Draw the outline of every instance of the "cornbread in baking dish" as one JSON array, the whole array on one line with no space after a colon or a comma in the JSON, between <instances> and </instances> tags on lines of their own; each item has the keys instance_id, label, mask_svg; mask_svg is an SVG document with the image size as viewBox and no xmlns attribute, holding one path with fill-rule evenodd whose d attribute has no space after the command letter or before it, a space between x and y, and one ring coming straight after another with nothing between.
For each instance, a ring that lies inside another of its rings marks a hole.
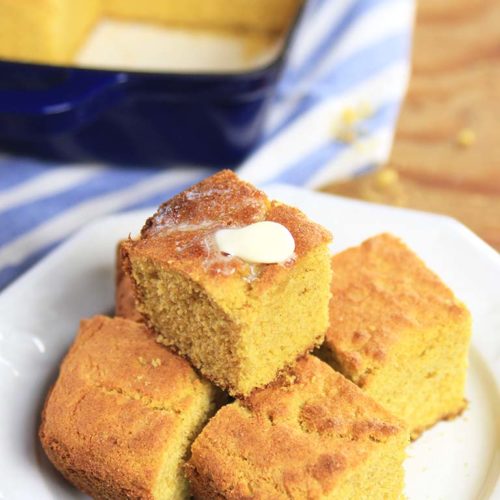
<instances>
[{"instance_id":1,"label":"cornbread in baking dish","mask_svg":"<svg viewBox=\"0 0 500 500\"><path fill-rule=\"evenodd\" d=\"M390 500L403 498L402 492L404 480L403 463L409 436L403 423L362 392L358 387L315 357L309 356L301 359L291 373L267 388L255 391L248 399L232 403L222 408L210 421L193 443L186 469L195 499L241 499L246 498L277 499L381 499Z\"/></svg>"},{"instance_id":2,"label":"cornbread in baking dish","mask_svg":"<svg viewBox=\"0 0 500 500\"><path fill-rule=\"evenodd\" d=\"M42 445L49 459L63 475L77 487L95 498L117 499L122 498L181 499L189 497L189 488L182 467L192 440L216 409L221 394L216 388L199 377L186 361L158 345L143 325L122 319L112 319L99 316L82 322L79 334L62 364L59 375L46 400L39 433Z\"/></svg>"},{"instance_id":3,"label":"cornbread in baking dish","mask_svg":"<svg viewBox=\"0 0 500 500\"><path fill-rule=\"evenodd\" d=\"M265 31L283 31L288 27L296 15L303 0L161 0L103 0L104 7L106 14L117 18L136 19L165 23L165 24L217 29L247 29Z\"/></svg>"},{"instance_id":4,"label":"cornbread in baking dish","mask_svg":"<svg viewBox=\"0 0 500 500\"><path fill-rule=\"evenodd\" d=\"M149 324L158 333L158 341L174 348L189 359L207 378L234 395L247 395L256 387L264 386L273 380L280 370L295 362L297 358L323 342L328 323L328 310L331 276L329 244L332 236L325 229L309 220L297 209L268 199L264 193L240 179L231 171L222 171L176 196L161 206L146 223L138 240L129 240L123 247L129 273L134 283L138 308ZM295 241L294 257L280 264L251 264L220 251L215 240L215 234L219 228L241 227L264 220L280 223L289 230Z\"/></svg>"},{"instance_id":5,"label":"cornbread in baking dish","mask_svg":"<svg viewBox=\"0 0 500 500\"><path fill-rule=\"evenodd\" d=\"M335 278L332 282L332 298L330 313L330 324L325 345L330 352L332 365L357 384L368 394L394 414L407 422L413 438L438 421L459 415L465 407L464 392L468 350L471 333L471 318L467 309L444 283L400 240L388 234L382 234L366 241L358 247L351 248L333 257Z\"/></svg>"},{"instance_id":6,"label":"cornbread in baking dish","mask_svg":"<svg viewBox=\"0 0 500 500\"><path fill-rule=\"evenodd\" d=\"M303 0L145 0L141 1L129 0L0 0L0 58L25 61L58 64L69 64L73 62L77 51L80 47L89 31L93 28L98 20L106 17L147 21L152 23L213 30L235 31L243 29L270 32L284 32L289 26Z\"/></svg>"},{"instance_id":7,"label":"cornbread in baking dish","mask_svg":"<svg viewBox=\"0 0 500 500\"><path fill-rule=\"evenodd\" d=\"M101 0L0 0L0 58L27 61L66 64L71 62L76 51L87 34L101 15Z\"/></svg>"}]
</instances>

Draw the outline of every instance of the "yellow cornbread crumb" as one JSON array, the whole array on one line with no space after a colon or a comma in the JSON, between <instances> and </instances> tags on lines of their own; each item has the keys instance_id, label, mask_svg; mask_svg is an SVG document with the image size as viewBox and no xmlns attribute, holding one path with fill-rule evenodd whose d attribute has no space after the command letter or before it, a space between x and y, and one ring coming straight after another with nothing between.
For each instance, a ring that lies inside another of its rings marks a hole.
<instances>
[{"instance_id":1,"label":"yellow cornbread crumb","mask_svg":"<svg viewBox=\"0 0 500 500\"><path fill-rule=\"evenodd\" d=\"M391 186L397 182L399 178L398 172L393 169L386 168L379 171L376 175L376 183L378 187L382 188Z\"/></svg>"},{"instance_id":2,"label":"yellow cornbread crumb","mask_svg":"<svg viewBox=\"0 0 500 500\"><path fill-rule=\"evenodd\" d=\"M341 111L339 119L335 119L332 129L332 133L334 138L339 141L347 144L354 143L359 136L363 134L359 123L373 115L373 110L369 104L365 102L362 102L355 107L350 106L346 107Z\"/></svg>"},{"instance_id":3,"label":"yellow cornbread crumb","mask_svg":"<svg viewBox=\"0 0 500 500\"><path fill-rule=\"evenodd\" d=\"M348 107L343 110L341 114L341 121L344 125L351 126L359 120L359 116L354 108Z\"/></svg>"},{"instance_id":4,"label":"yellow cornbread crumb","mask_svg":"<svg viewBox=\"0 0 500 500\"><path fill-rule=\"evenodd\" d=\"M456 140L458 145L465 148L472 146L476 141L476 134L473 129L469 128L463 128L458 132Z\"/></svg>"}]
</instances>

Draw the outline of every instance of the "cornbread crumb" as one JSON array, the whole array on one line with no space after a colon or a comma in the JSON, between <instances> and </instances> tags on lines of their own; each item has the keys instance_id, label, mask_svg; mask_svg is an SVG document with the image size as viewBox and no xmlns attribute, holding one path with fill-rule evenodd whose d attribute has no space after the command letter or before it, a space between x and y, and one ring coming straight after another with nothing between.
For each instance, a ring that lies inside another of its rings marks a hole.
<instances>
[{"instance_id":1,"label":"cornbread crumb","mask_svg":"<svg viewBox=\"0 0 500 500\"><path fill-rule=\"evenodd\" d=\"M397 171L393 169L386 168L379 171L376 176L376 182L378 187L382 188L391 186L395 184L399 179L399 175Z\"/></svg>"},{"instance_id":2,"label":"cornbread crumb","mask_svg":"<svg viewBox=\"0 0 500 500\"><path fill-rule=\"evenodd\" d=\"M281 379L267 388L255 390L248 399L225 406L210 421L191 446L192 454L185 467L196 499L240 499L244 498L281 499L312 499L327 498L350 499L383 499L390 500L402 498L403 481L404 475L402 466L409 437L404 424L363 393L359 388L313 356L306 356L294 367L295 381Z\"/></svg>"},{"instance_id":3,"label":"cornbread crumb","mask_svg":"<svg viewBox=\"0 0 500 500\"><path fill-rule=\"evenodd\" d=\"M466 308L443 283L410 249L394 236L383 234L370 239L333 257L332 265L335 270L335 278L332 282L332 293L335 298L330 304L330 325L325 344L330 356L329 362L395 415L406 421L414 438L441 419L448 419L461 413L465 406L464 391L471 323L470 315ZM324 348L321 357L325 359Z\"/></svg>"},{"instance_id":4,"label":"cornbread crumb","mask_svg":"<svg viewBox=\"0 0 500 500\"><path fill-rule=\"evenodd\" d=\"M462 147L467 148L473 145L476 141L476 134L474 130L470 128L463 128L458 132L456 140L458 145Z\"/></svg>"},{"instance_id":5,"label":"cornbread crumb","mask_svg":"<svg viewBox=\"0 0 500 500\"><path fill-rule=\"evenodd\" d=\"M373 108L366 102L362 102L355 107L348 106L341 111L340 118L335 120L332 130L333 137L339 141L348 144L354 143L359 136L363 135L363 131L360 125L362 121L373 115Z\"/></svg>"},{"instance_id":6,"label":"cornbread crumb","mask_svg":"<svg viewBox=\"0 0 500 500\"><path fill-rule=\"evenodd\" d=\"M267 198L265 194L228 171L222 171L185 191L161 206L153 217L147 221L138 240L131 240L122 245L127 269L133 280L138 308L156 334L159 342L186 356L201 373L232 395L247 395L256 387L264 386L276 378L279 371L294 363L297 358L322 343L328 324L328 309L331 275L329 244L331 236L325 229L309 220L298 210ZM280 223L289 230L295 241L295 257L282 264L249 264L239 258L221 253L216 245L214 234L222 227L241 227L264 220Z\"/></svg>"},{"instance_id":7,"label":"cornbread crumb","mask_svg":"<svg viewBox=\"0 0 500 500\"><path fill-rule=\"evenodd\" d=\"M183 499L189 497L189 488L182 467L191 442L208 419L215 411L221 398L219 391L207 381L202 381L185 360L158 345L144 325L119 318L112 319L98 316L81 323L80 331L62 364L58 379L49 393L43 411L39 434L42 445L49 459L62 474L77 487L95 498L124 498ZM149 364L138 364L135 360L145 357L162 361L154 370Z\"/></svg>"},{"instance_id":8,"label":"cornbread crumb","mask_svg":"<svg viewBox=\"0 0 500 500\"><path fill-rule=\"evenodd\" d=\"M159 358L155 358L151 360L151 365L155 368L159 367L161 364L161 359Z\"/></svg>"},{"instance_id":9,"label":"cornbread crumb","mask_svg":"<svg viewBox=\"0 0 500 500\"><path fill-rule=\"evenodd\" d=\"M147 363L143 356L139 356L137 359L139 363L143 366L145 366Z\"/></svg>"},{"instance_id":10,"label":"cornbread crumb","mask_svg":"<svg viewBox=\"0 0 500 500\"><path fill-rule=\"evenodd\" d=\"M357 112L353 108L349 107L347 107L342 111L341 116L341 121L344 125L349 126L351 126L355 124L359 119Z\"/></svg>"}]
</instances>

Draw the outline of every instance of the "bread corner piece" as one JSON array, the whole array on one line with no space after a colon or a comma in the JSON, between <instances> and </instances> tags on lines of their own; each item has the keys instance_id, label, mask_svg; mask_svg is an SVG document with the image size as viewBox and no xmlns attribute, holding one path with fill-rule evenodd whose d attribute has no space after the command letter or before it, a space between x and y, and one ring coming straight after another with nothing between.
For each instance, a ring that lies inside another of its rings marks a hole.
<instances>
[{"instance_id":1,"label":"bread corner piece","mask_svg":"<svg viewBox=\"0 0 500 500\"><path fill-rule=\"evenodd\" d=\"M209 379L233 395L248 395L253 388L263 386L275 379L279 371L294 363L296 359L322 342L328 325L328 305L330 297L331 270L329 244L332 236L325 229L309 220L299 210L269 199L264 194L229 171L222 171L167 201L146 223L138 241L130 240L124 247L130 273L135 283L138 308L157 334L159 342L176 348L179 353L187 357ZM282 264L251 265L238 258L223 254L218 250L214 236L219 228L241 227L263 220L278 222L288 228L295 240L295 257Z\"/></svg>"},{"instance_id":2,"label":"bread corner piece","mask_svg":"<svg viewBox=\"0 0 500 500\"><path fill-rule=\"evenodd\" d=\"M471 318L467 309L444 283L399 239L388 234L382 234L366 241L358 247L351 248L333 257L332 263L335 273L332 288L333 299L331 303L330 325L325 344L329 352L333 366L357 384L369 395L392 412L407 422L413 438L441 419L448 419L461 413L465 407L464 390L466 375L468 350L471 333Z\"/></svg>"},{"instance_id":3,"label":"bread corner piece","mask_svg":"<svg viewBox=\"0 0 500 500\"><path fill-rule=\"evenodd\" d=\"M357 386L314 356L306 356L298 362L293 372L267 388L254 391L248 399L225 406L211 420L192 445L192 454L185 467L195 498L212 499L268 498L279 499L359 498L388 500L401 498L404 484L403 463L409 436L404 424L363 393Z\"/></svg>"},{"instance_id":4,"label":"bread corner piece","mask_svg":"<svg viewBox=\"0 0 500 500\"><path fill-rule=\"evenodd\" d=\"M124 498L177 499L189 497L189 489L182 467L192 441L215 410L220 397L219 391L207 381L202 381L186 361L157 344L143 325L126 320L99 316L82 322L79 334L62 364L58 379L48 395L43 412L39 435L46 454L58 470L73 484L95 498Z\"/></svg>"}]
</instances>

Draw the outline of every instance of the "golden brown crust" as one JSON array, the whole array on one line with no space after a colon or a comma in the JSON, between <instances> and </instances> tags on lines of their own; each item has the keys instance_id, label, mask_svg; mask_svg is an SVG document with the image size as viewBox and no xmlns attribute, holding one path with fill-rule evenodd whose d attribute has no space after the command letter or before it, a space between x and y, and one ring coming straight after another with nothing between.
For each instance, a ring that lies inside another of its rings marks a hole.
<instances>
[{"instance_id":1,"label":"golden brown crust","mask_svg":"<svg viewBox=\"0 0 500 500\"><path fill-rule=\"evenodd\" d=\"M151 238L163 233L177 232L180 228L188 226L198 226L205 227L210 225L231 226L251 223L262 218L267 210L268 201L265 194L248 183L241 180L231 170L223 170L180 193L161 205L155 214L147 220L141 232L141 238Z\"/></svg>"},{"instance_id":2,"label":"golden brown crust","mask_svg":"<svg viewBox=\"0 0 500 500\"><path fill-rule=\"evenodd\" d=\"M369 359L371 363L384 364L389 348L408 330L418 328L426 328L440 321L447 323L464 318L468 312L447 286L399 239L389 234L382 234L369 239L359 246L344 251L332 258L334 273L330 311L330 325L326 337L326 343L336 354L345 370L350 373L360 370L365 360Z\"/></svg>"},{"instance_id":3,"label":"golden brown crust","mask_svg":"<svg viewBox=\"0 0 500 500\"><path fill-rule=\"evenodd\" d=\"M143 319L141 314L137 309L133 284L129 274L125 271L123 259L123 255L121 249L121 245L125 243L125 239L117 245L115 275L115 315L133 321L141 322Z\"/></svg>"},{"instance_id":4,"label":"golden brown crust","mask_svg":"<svg viewBox=\"0 0 500 500\"><path fill-rule=\"evenodd\" d=\"M124 247L125 253L131 256L138 255L173 267L201 281L211 281L225 279L239 279L250 274L251 266L238 258L221 254L216 245L213 237L216 230L223 227L240 227L264 220L272 220L281 223L287 227L295 238L296 246L296 259L301 257L320 244L328 243L331 239L330 233L320 226L307 219L299 210L276 202L271 202L264 193L238 178L232 171L224 170L186 190L160 206L158 210L146 223L141 232L141 238L137 241L130 240ZM283 272L295 262L292 260L285 265L277 264L259 265L258 282L264 286L272 282L277 273Z\"/></svg>"},{"instance_id":5,"label":"golden brown crust","mask_svg":"<svg viewBox=\"0 0 500 500\"><path fill-rule=\"evenodd\" d=\"M352 383L313 356L306 356L299 361L295 369L277 383L265 389L256 390L248 399L224 407L208 424L193 444L191 457L186 466L193 491L201 498L312 498L333 493L337 483L345 473L365 461L372 451L393 437L406 432L402 423L364 394Z\"/></svg>"},{"instance_id":6,"label":"golden brown crust","mask_svg":"<svg viewBox=\"0 0 500 500\"><path fill-rule=\"evenodd\" d=\"M171 442L178 439L176 433L181 421L180 415L190 410L210 389L208 383L201 380L186 361L158 345L143 325L119 318L112 319L99 316L82 322L80 331L61 366L59 377L46 400L39 433L41 442L48 456L57 468L79 488L97 498L152 498L152 491L163 463L165 451Z\"/></svg>"}]
</instances>

